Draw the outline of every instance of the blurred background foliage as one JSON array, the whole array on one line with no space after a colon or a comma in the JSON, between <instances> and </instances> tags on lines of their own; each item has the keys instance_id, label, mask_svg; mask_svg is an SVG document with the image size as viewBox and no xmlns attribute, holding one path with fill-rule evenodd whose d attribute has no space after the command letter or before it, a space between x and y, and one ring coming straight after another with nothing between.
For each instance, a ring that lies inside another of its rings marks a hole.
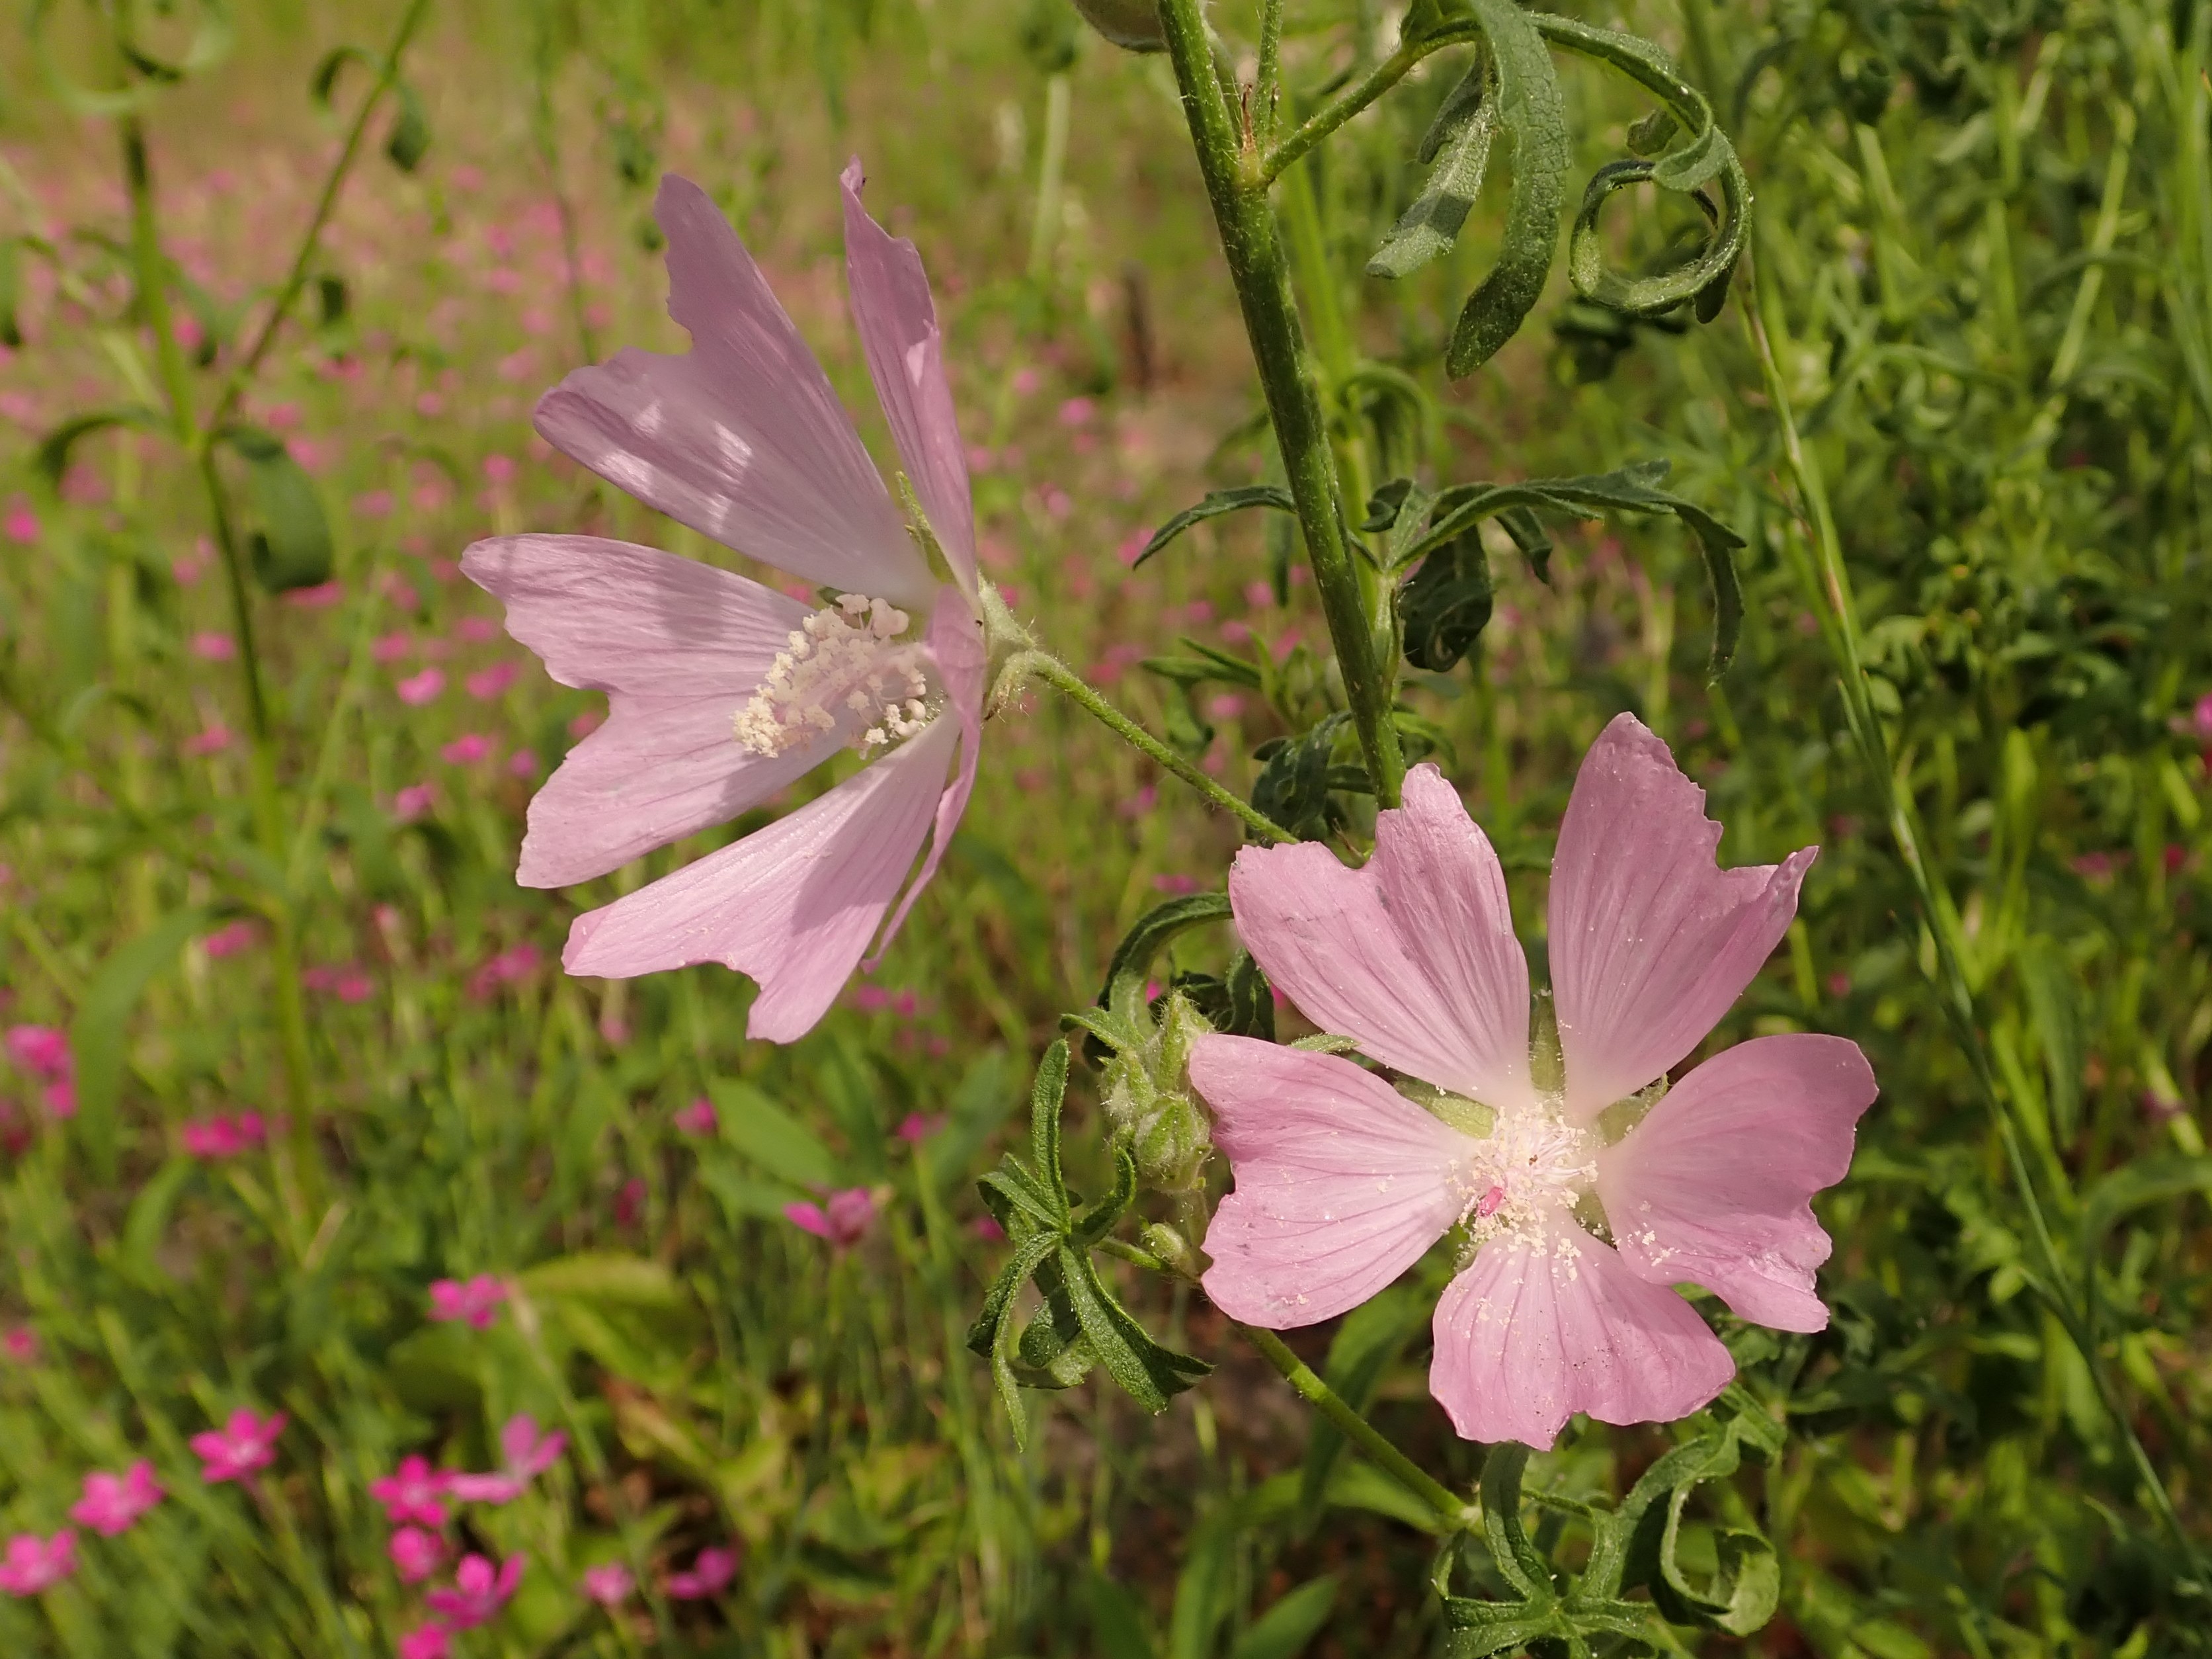
<instances>
[{"instance_id":1,"label":"blurred background foliage","mask_svg":"<svg viewBox=\"0 0 2212 1659\"><path fill-rule=\"evenodd\" d=\"M453 562L491 530L591 529L726 558L555 458L526 425L530 400L563 370L626 341L675 348L649 220L664 168L696 176L732 214L873 440L866 378L843 308L834 176L856 150L872 204L927 262L949 332L986 562L1063 657L1246 790L1266 740L1304 729L1339 696L1286 522L1201 524L1169 554L1128 569L1152 528L1209 488L1267 481L1258 400L1170 77L1015 0L454 0L433 6L218 458L272 589L255 597L277 838L255 821L253 727L191 466L161 431L76 418L164 400L164 372L133 283L125 129L142 125L184 360L204 409L254 339L400 8L144 8L137 108L92 107L118 80L90 5L25 8L0 56L0 980L7 1019L71 1033L74 1115L19 1064L0 1120L0 1531L63 1525L85 1470L152 1459L172 1497L40 1598L0 1601L0 1650L91 1655L382 1655L420 1620L366 1487L407 1452L484 1467L518 1412L571 1435L573 1455L523 1500L470 1513L465 1542L527 1559L510 1612L467 1654L1096 1655L1139 1659L1440 1651L1427 1522L1401 1494L1308 1429L1289 1395L1198 1301L1124 1293L1220 1370L1161 1418L1092 1385L1055 1399L1018 1452L962 1340L997 1260L972 1185L1123 927L1162 896L1217 886L1235 833L1053 701L1012 708L946 869L878 972L788 1049L739 1040L749 987L720 969L581 983L558 972L567 921L696 846L568 894L511 881L523 808L599 700L549 684ZM1710 1485L1686 1522L1686 1559L1754 1518L1782 1552L1780 1612L1702 1650L1893 1658L2202 1651L2212 1607L2188 1545L2161 1528L2113 1431L2118 1410L2147 1447L2201 1563L2212 1525L2212 9L2193 0L1637 0L1568 8L1663 40L1722 113L1759 203L1753 254L1717 320L1633 320L1553 290L1521 337L1448 387L1435 367L1459 301L1494 250L1502 180L1459 247L1395 286L1363 274L1419 186L1412 152L1454 76L1448 61L1299 168L1286 189L1303 302L1333 413L1389 467L1436 484L1673 463L1670 485L1747 536L1734 668L1705 674L1711 625L1698 548L1671 520L1558 528L1547 582L1499 541L1495 608L1468 663L1413 674L1408 698L1504 857L1526 924L1581 748L1614 712L1634 710L1670 741L1750 863L1815 841L1822 851L1787 945L1724 1028L1856 1039L1884 1091L1849 1180L1824 1199L1829 1331L1808 1339L1724 1325L1745 1379L1792 1430L1786 1450ZM2088 1298L2110 1400L2036 1293L2036 1258L1991 1121L1944 1007L1938 952L1837 692L1812 521L1792 479L1778 404L1825 480L1894 784L1927 826L1923 851L1998 1087ZM1436 1470L1475 1468L1429 1400L1417 1296L1294 1344ZM195 1154L214 1113L292 1111L281 1025L304 996L305 1146L326 1173L304 1209L259 1155ZM1547 1549L1584 1497L1620 1491L1671 1442L1584 1424L1531 1463ZM1290 8L1293 85L1389 49L1395 15L1366 0ZM623 1560L649 1586L701 1548L735 1541L726 1595L607 1613L577 1588L583 1570ZM240 1404L291 1419L270 1476L204 1488L184 1442ZM1563 60L1586 168L1626 149L1644 107L1620 83ZM785 1205L832 1189L870 1189L880 1219L849 1248L792 1225ZM428 1285L493 1272L514 1294L489 1329L428 1322ZM1096 1076L1078 1066L1068 1150L1079 1184L1103 1181ZM1627 265L1666 253L1683 224L1633 201L1609 233ZM1210 646L1251 671L1194 684L1139 665ZM1218 972L1224 938L1182 949L1177 967ZM1223 3L1226 34L1251 38L1249 3Z\"/></svg>"}]
</instances>

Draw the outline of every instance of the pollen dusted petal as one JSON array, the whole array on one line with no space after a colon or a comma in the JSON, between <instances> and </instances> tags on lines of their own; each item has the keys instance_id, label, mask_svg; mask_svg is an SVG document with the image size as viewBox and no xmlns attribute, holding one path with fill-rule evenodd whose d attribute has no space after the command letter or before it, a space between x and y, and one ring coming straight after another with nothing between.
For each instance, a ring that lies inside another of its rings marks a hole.
<instances>
[{"instance_id":1,"label":"pollen dusted petal","mask_svg":"<svg viewBox=\"0 0 2212 1659\"><path fill-rule=\"evenodd\" d=\"M1564 1221L1540 1237L1505 1235L1487 1244L1447 1289L1436 1311L1430 1388L1463 1437L1486 1442L1513 1441L1547 1450L1569 1417L1578 1412L1615 1424L1678 1419L1711 1402L1735 1374L1727 1350L1680 1296L1635 1278L1612 1247Z\"/></svg>"},{"instance_id":2,"label":"pollen dusted petal","mask_svg":"<svg viewBox=\"0 0 2212 1659\"><path fill-rule=\"evenodd\" d=\"M943 361L942 338L927 278L913 241L888 235L862 207L863 168L855 156L842 175L849 298L878 395L908 477L962 590L973 600L976 583L976 556L969 477Z\"/></svg>"},{"instance_id":3,"label":"pollen dusted petal","mask_svg":"<svg viewBox=\"0 0 2212 1659\"><path fill-rule=\"evenodd\" d=\"M464 573L506 604L507 631L542 658L550 674L561 683L610 693L610 719L576 747L531 803L517 881L528 887L561 887L590 879L757 804L828 757L849 735L849 727L772 758L750 753L732 737L732 723L808 607L749 580L696 561L638 546L586 536L523 535L477 542L463 557Z\"/></svg>"},{"instance_id":4,"label":"pollen dusted petal","mask_svg":"<svg viewBox=\"0 0 2212 1659\"><path fill-rule=\"evenodd\" d=\"M1474 1144L1347 1059L1218 1034L1200 1038L1191 1054L1190 1078L1214 1115L1213 1139L1230 1161L1237 1186L1215 1211L1204 1242L1214 1263L1201 1279L1209 1297L1231 1317L1268 1328L1291 1328L1330 1318L1370 1298L1413 1264L1448 1230L1470 1196L1460 1177Z\"/></svg>"},{"instance_id":5,"label":"pollen dusted petal","mask_svg":"<svg viewBox=\"0 0 2212 1659\"><path fill-rule=\"evenodd\" d=\"M1328 848L1312 843L1243 850L1237 857L1229 882L1238 934L1273 982L1310 1021L1353 1038L1371 1058L1501 1109L1534 1103L1528 1079L1528 980L1525 958L1512 930L1502 870L1493 849L1437 769L1425 764L1407 774L1402 806L1378 814L1376 854L1363 869L1347 869Z\"/></svg>"},{"instance_id":6,"label":"pollen dusted petal","mask_svg":"<svg viewBox=\"0 0 2212 1659\"><path fill-rule=\"evenodd\" d=\"M1811 1211L1809 1197L1844 1178L1852 1155L1855 1124L1879 1092L1872 1071L1856 1045L1838 1036L1785 1034L1759 1038L1725 1051L1691 1071L1623 1140L1600 1153L1598 1190L1628 1270L1651 1284L1697 1283L1717 1293L1740 1316L1779 1329L1808 1332L1824 1329L1829 1314L1814 1290L1814 1271L1831 1254L1832 1242Z\"/></svg>"},{"instance_id":7,"label":"pollen dusted petal","mask_svg":"<svg viewBox=\"0 0 2212 1659\"><path fill-rule=\"evenodd\" d=\"M1549 903L1549 953L1571 1116L1583 1122L1656 1079L1692 1052L1758 973L1795 915L1798 887L1819 849L1805 847L1778 865L1721 869L1715 860L1723 826L1704 816L1704 791L1680 772L1666 745L1632 715L1617 716L1589 750L1577 776L1559 837Z\"/></svg>"},{"instance_id":8,"label":"pollen dusted petal","mask_svg":"<svg viewBox=\"0 0 2212 1659\"><path fill-rule=\"evenodd\" d=\"M661 184L655 215L667 239L671 316L692 335L692 350L679 357L624 349L606 363L574 370L538 402L534 422L549 442L630 495L725 545L819 584L886 596L902 605L926 605L935 584L842 404L735 232L699 186L672 174Z\"/></svg>"},{"instance_id":9,"label":"pollen dusted petal","mask_svg":"<svg viewBox=\"0 0 2212 1659\"><path fill-rule=\"evenodd\" d=\"M563 961L572 975L625 978L714 961L749 975L762 985L749 1017L748 1036L774 1041L793 1041L818 1022L856 966L911 868L939 803L960 727L941 716L927 730L800 809L573 924Z\"/></svg>"}]
</instances>

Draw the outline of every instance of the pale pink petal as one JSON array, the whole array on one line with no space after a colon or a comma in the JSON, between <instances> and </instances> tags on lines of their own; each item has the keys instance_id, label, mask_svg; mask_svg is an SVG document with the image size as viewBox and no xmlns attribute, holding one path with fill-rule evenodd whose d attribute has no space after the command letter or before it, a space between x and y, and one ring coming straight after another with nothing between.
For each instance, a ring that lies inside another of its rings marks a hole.
<instances>
[{"instance_id":1,"label":"pale pink petal","mask_svg":"<svg viewBox=\"0 0 2212 1659\"><path fill-rule=\"evenodd\" d=\"M1323 1029L1352 1037L1371 1058L1501 1109L1533 1103L1528 1073L1528 985L1525 958L1513 934L1503 875L1494 851L1436 767L1424 764L1407 775L1403 806L1378 814L1376 852L1364 869L1348 869L1326 847L1310 843L1243 850L1234 862L1229 887L1239 936L1276 987Z\"/></svg>"},{"instance_id":2,"label":"pale pink petal","mask_svg":"<svg viewBox=\"0 0 2212 1659\"><path fill-rule=\"evenodd\" d=\"M726 545L815 582L912 605L924 603L934 583L848 416L736 233L698 186L672 174L662 181L655 213L668 241L671 316L692 335L692 351L678 357L625 348L606 363L577 369L539 400L534 421L546 440L638 499Z\"/></svg>"},{"instance_id":3,"label":"pale pink petal","mask_svg":"<svg viewBox=\"0 0 2212 1659\"><path fill-rule=\"evenodd\" d=\"M1741 1317L1779 1329L1808 1332L1824 1329L1829 1314L1814 1290L1814 1270L1829 1256L1832 1244L1809 1208L1812 1194L1842 1180L1852 1157L1855 1123L1879 1092L1871 1070L1855 1042L1829 1035L1783 1034L1756 1039L1725 1051L1692 1070L1620 1142L1599 1154L1598 1191L1621 1254L1632 1272L1654 1284L1692 1281L1716 1292Z\"/></svg>"},{"instance_id":4,"label":"pale pink petal","mask_svg":"<svg viewBox=\"0 0 2212 1659\"><path fill-rule=\"evenodd\" d=\"M911 881L877 944L872 959L863 965L872 971L898 932L916 899L935 875L966 808L976 778L981 740L982 700L988 658L981 626L957 589L941 588L927 633L928 646L947 696L949 708L959 723L961 749L959 767L940 796L933 820L929 849L919 874Z\"/></svg>"},{"instance_id":5,"label":"pale pink petal","mask_svg":"<svg viewBox=\"0 0 2212 1659\"><path fill-rule=\"evenodd\" d=\"M865 175L856 156L842 175L850 302L878 394L910 484L963 590L973 598L976 582L975 542L969 473L943 361L942 338L927 278L912 241L891 237L867 214L860 199Z\"/></svg>"},{"instance_id":6,"label":"pale pink petal","mask_svg":"<svg viewBox=\"0 0 2212 1659\"><path fill-rule=\"evenodd\" d=\"M1635 1278L1612 1248L1565 1220L1533 1241L1509 1233L1492 1240L1446 1290L1434 1316L1431 1390L1463 1437L1486 1442L1513 1441L1547 1449L1571 1414L1580 1412L1613 1424L1673 1421L1707 1405L1733 1377L1734 1363L1727 1350L1680 1296Z\"/></svg>"},{"instance_id":7,"label":"pale pink petal","mask_svg":"<svg viewBox=\"0 0 2212 1659\"><path fill-rule=\"evenodd\" d=\"M509 633L543 658L549 674L562 684L610 692L609 720L577 746L531 803L517 880L527 887L563 887L602 875L657 847L737 816L828 758L849 735L844 727L778 756L759 756L736 741L732 723L809 607L743 577L658 550L586 536L522 535L477 542L463 556L464 574L505 602Z\"/></svg>"},{"instance_id":8,"label":"pale pink petal","mask_svg":"<svg viewBox=\"0 0 2212 1659\"><path fill-rule=\"evenodd\" d=\"M563 961L570 974L623 978L714 961L754 978L763 987L749 1016L748 1036L775 1041L793 1041L818 1022L856 966L913 865L937 807L960 728L942 716L921 734L800 809L573 924Z\"/></svg>"},{"instance_id":9,"label":"pale pink petal","mask_svg":"<svg viewBox=\"0 0 2212 1659\"><path fill-rule=\"evenodd\" d=\"M1666 745L1632 716L1623 713L1610 723L1583 759L1559 833L1549 900L1549 956L1565 1071L1568 1115L1582 1122L1662 1076L1695 1048L1754 977L1790 924L1800 882L1819 849L1804 848L1779 865L1720 869L1715 857L1723 827L1703 815L1704 791L1680 772Z\"/></svg>"},{"instance_id":10,"label":"pale pink petal","mask_svg":"<svg viewBox=\"0 0 2212 1659\"><path fill-rule=\"evenodd\" d=\"M1210 1298L1231 1317L1270 1328L1297 1327L1330 1318L1370 1298L1412 1265L1450 1228L1466 1203L1461 1167L1474 1144L1348 1059L1218 1034L1200 1038L1191 1054L1190 1079L1214 1114L1213 1140L1229 1159L1237 1185L1214 1213L1204 1244L1213 1262L1201 1280Z\"/></svg>"}]
</instances>

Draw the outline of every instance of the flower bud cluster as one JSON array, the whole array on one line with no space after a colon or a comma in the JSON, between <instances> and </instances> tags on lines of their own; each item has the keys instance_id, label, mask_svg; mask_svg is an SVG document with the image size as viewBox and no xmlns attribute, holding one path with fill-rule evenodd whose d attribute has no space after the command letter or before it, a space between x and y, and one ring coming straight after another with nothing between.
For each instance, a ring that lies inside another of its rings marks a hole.
<instances>
[{"instance_id":1,"label":"flower bud cluster","mask_svg":"<svg viewBox=\"0 0 2212 1659\"><path fill-rule=\"evenodd\" d=\"M1170 1192L1198 1190L1212 1147L1207 1116L1189 1091L1187 1071L1191 1046L1213 1028L1181 991L1170 991L1163 1003L1158 1022L1141 1046L1119 1051L1106 1068L1103 1099L1108 1117L1116 1133L1126 1139L1140 1173L1152 1187Z\"/></svg>"}]
</instances>

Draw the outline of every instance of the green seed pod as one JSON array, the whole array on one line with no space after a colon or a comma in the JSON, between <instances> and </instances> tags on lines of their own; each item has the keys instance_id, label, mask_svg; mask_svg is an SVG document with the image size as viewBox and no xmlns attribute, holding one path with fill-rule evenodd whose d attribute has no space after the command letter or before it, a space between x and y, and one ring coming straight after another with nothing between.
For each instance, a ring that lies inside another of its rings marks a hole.
<instances>
[{"instance_id":1,"label":"green seed pod","mask_svg":"<svg viewBox=\"0 0 2212 1659\"><path fill-rule=\"evenodd\" d=\"M1211 1026L1179 991L1167 997L1159 1026L1139 1049L1117 1053L1105 1069L1103 1106L1117 1135L1126 1139L1141 1174L1156 1191L1184 1192L1196 1190L1212 1147L1207 1117L1188 1090L1186 1072L1190 1047Z\"/></svg>"},{"instance_id":2,"label":"green seed pod","mask_svg":"<svg viewBox=\"0 0 2212 1659\"><path fill-rule=\"evenodd\" d=\"M1146 52L1165 50L1165 37L1156 0L1073 0L1077 9L1096 31L1115 45L1133 52Z\"/></svg>"}]
</instances>

